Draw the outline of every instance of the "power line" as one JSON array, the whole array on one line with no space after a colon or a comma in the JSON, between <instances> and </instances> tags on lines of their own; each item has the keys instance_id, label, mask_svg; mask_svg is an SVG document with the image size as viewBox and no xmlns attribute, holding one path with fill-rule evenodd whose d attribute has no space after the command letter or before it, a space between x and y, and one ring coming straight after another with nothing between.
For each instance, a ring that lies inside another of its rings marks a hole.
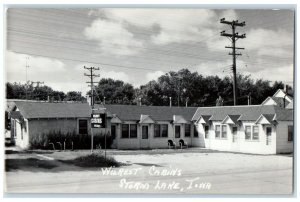
<instances>
[{"instance_id":1,"label":"power line","mask_svg":"<svg viewBox=\"0 0 300 202\"><path fill-rule=\"evenodd\" d=\"M236 100L237 95L237 91L236 68L236 57L243 54L239 53L236 53L236 50L239 49L245 49L236 47L236 42L238 39L242 39L246 37L246 35L244 34L240 35L235 31L237 26L240 27L241 27L245 26L245 22L239 23L238 20L234 21L226 21L223 17L220 21L220 23L230 25L232 30L232 34L229 34L224 31L221 32L221 36L224 36L230 38L232 42L232 46L230 47L226 46L225 48L228 48L232 49L232 53L229 53L229 55L232 55L233 61L232 69L233 73L233 89L234 105L237 105L237 98Z\"/></svg>"}]
</instances>

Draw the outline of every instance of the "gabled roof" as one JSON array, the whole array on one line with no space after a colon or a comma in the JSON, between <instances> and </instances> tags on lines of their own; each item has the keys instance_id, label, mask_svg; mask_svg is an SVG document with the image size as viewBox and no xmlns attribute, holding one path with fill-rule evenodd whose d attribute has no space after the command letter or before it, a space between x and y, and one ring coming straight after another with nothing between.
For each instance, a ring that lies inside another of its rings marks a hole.
<instances>
[{"instance_id":1,"label":"gabled roof","mask_svg":"<svg viewBox=\"0 0 300 202\"><path fill-rule=\"evenodd\" d=\"M274 119L275 115L273 114L263 114L256 120L255 124L259 124L257 123L264 124L272 124L274 123Z\"/></svg>"},{"instance_id":2,"label":"gabled roof","mask_svg":"<svg viewBox=\"0 0 300 202\"><path fill-rule=\"evenodd\" d=\"M188 120L184 119L184 117L180 115L175 115L174 114L172 123L188 123Z\"/></svg>"},{"instance_id":3,"label":"gabled roof","mask_svg":"<svg viewBox=\"0 0 300 202\"><path fill-rule=\"evenodd\" d=\"M285 104L285 108L290 102L289 100L285 98L285 102L284 102L283 98L284 100L284 98L278 97L268 97L267 99L263 101L262 105L267 105L265 104L271 100L275 103L273 104L275 104L281 107L284 107Z\"/></svg>"},{"instance_id":4,"label":"gabled roof","mask_svg":"<svg viewBox=\"0 0 300 202\"><path fill-rule=\"evenodd\" d=\"M150 116L154 121L172 121L174 115L180 115L186 120L190 121L195 113L197 109L197 107L179 107L157 106L148 106L126 105L104 105L104 106L107 110L108 111L113 114L117 114L119 118L123 121L139 121L140 119L141 114L145 114Z\"/></svg>"},{"instance_id":5,"label":"gabled roof","mask_svg":"<svg viewBox=\"0 0 300 202\"><path fill-rule=\"evenodd\" d=\"M112 116L111 123L122 123L122 122L116 114L112 114L111 118Z\"/></svg>"},{"instance_id":6,"label":"gabled roof","mask_svg":"<svg viewBox=\"0 0 300 202\"><path fill-rule=\"evenodd\" d=\"M19 101L15 101L16 106L24 117L28 119L35 118L84 118L91 117L91 111L92 113L90 106L86 103L55 103L41 102Z\"/></svg>"},{"instance_id":7,"label":"gabled roof","mask_svg":"<svg viewBox=\"0 0 300 202\"><path fill-rule=\"evenodd\" d=\"M201 115L197 121L199 123L208 124L210 121L211 115L203 115L202 117Z\"/></svg>"},{"instance_id":8,"label":"gabled roof","mask_svg":"<svg viewBox=\"0 0 300 202\"><path fill-rule=\"evenodd\" d=\"M240 115L227 115L222 122L222 124L227 122L229 119L230 121L228 122L231 122L233 124L237 125L240 117L242 116Z\"/></svg>"},{"instance_id":9,"label":"gabled roof","mask_svg":"<svg viewBox=\"0 0 300 202\"><path fill-rule=\"evenodd\" d=\"M142 114L140 118L139 124L140 123L154 123L155 121L148 115L144 115Z\"/></svg>"},{"instance_id":10,"label":"gabled roof","mask_svg":"<svg viewBox=\"0 0 300 202\"><path fill-rule=\"evenodd\" d=\"M295 120L293 119L294 111L293 109L279 108L281 107L274 106L276 115L276 121L291 121Z\"/></svg>"},{"instance_id":11,"label":"gabled roof","mask_svg":"<svg viewBox=\"0 0 300 202\"><path fill-rule=\"evenodd\" d=\"M282 93L280 94L286 95L285 97L290 101L294 99L289 95L288 96L287 94L283 89L279 89L274 93L273 97L279 97L283 98L284 96L281 96L278 94Z\"/></svg>"},{"instance_id":12,"label":"gabled roof","mask_svg":"<svg viewBox=\"0 0 300 202\"><path fill-rule=\"evenodd\" d=\"M246 105L244 106L229 106L207 107L199 107L196 112L193 118L194 121L198 120L201 116L205 115L209 115L213 116L209 119L212 121L223 121L227 115L241 115L241 116L238 121L255 121L259 118L261 114L270 114L277 115L277 120L284 121L284 120L288 121L292 121L293 119L293 110L289 109L285 109L277 106L275 105Z\"/></svg>"},{"instance_id":13,"label":"gabled roof","mask_svg":"<svg viewBox=\"0 0 300 202\"><path fill-rule=\"evenodd\" d=\"M11 114L10 118L11 117L13 119L18 119L22 118L22 116L20 112L21 111L12 111Z\"/></svg>"}]
</instances>

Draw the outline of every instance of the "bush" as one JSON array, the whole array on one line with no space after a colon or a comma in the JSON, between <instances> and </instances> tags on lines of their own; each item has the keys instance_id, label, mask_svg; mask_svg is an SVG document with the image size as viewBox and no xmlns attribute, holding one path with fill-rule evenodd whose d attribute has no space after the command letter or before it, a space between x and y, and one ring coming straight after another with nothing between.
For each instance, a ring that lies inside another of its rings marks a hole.
<instances>
[{"instance_id":1,"label":"bush","mask_svg":"<svg viewBox=\"0 0 300 202\"><path fill-rule=\"evenodd\" d=\"M122 164L118 162L112 157L106 157L106 160L105 157L103 155L94 153L93 154L85 155L87 156L78 157L72 160L65 160L62 162L73 164L77 166L84 167L118 167L122 165Z\"/></svg>"},{"instance_id":2,"label":"bush","mask_svg":"<svg viewBox=\"0 0 300 202\"><path fill-rule=\"evenodd\" d=\"M60 149L60 144L61 144L63 150L64 141L65 143L65 148L68 149L72 149L72 142L73 144L73 149L90 149L91 147L91 135L86 135L78 134L74 131L70 133L63 133L60 131L53 131L47 134L43 133L42 133L30 138L29 142L30 146L30 149L53 149L53 145L49 143L53 143L55 145L55 149ZM105 147L105 134L101 132L101 134L94 135L93 145L95 149L100 145L102 149L103 148ZM112 143L112 139L110 133L106 133L106 146L109 149Z\"/></svg>"}]
</instances>

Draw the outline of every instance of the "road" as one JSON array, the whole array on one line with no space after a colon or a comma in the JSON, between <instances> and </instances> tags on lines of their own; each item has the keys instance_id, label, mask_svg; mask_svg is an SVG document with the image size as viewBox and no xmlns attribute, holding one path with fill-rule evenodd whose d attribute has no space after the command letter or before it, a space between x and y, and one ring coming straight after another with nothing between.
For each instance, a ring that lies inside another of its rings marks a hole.
<instances>
[{"instance_id":1,"label":"road","mask_svg":"<svg viewBox=\"0 0 300 202\"><path fill-rule=\"evenodd\" d=\"M292 157L278 156L253 156L238 154L212 154L208 157L203 158L203 154L177 154L179 155L165 155L149 156L145 155L121 156L115 156L119 161L130 162L130 166L119 168L114 168L115 173L103 173L101 169L77 170L70 167L66 169L69 171L57 170L50 170L43 172L33 172L20 170L6 173L7 184L6 185L6 191L12 193L151 193L182 194L290 194L292 191L292 181L293 177L292 166ZM185 163L178 161L174 162L174 158L179 159L184 158L189 155L191 160Z\"/></svg>"}]
</instances>

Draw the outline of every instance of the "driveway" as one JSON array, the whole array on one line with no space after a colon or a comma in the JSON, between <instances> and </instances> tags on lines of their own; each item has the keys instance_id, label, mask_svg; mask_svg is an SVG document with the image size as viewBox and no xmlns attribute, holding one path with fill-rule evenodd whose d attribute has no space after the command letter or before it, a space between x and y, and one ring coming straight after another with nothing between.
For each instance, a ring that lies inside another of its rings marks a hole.
<instances>
[{"instance_id":1,"label":"driveway","mask_svg":"<svg viewBox=\"0 0 300 202\"><path fill-rule=\"evenodd\" d=\"M128 164L119 168L102 169L98 168L82 168L70 165L57 161L58 156L68 156L63 153L51 152L40 154L31 153L29 156L39 162L46 162L53 166L39 167L20 167L6 171L6 191L10 193L149 193L184 194L288 194L292 193L293 172L292 165L293 158L291 156L277 155L255 155L215 152L209 152L205 151L201 152L192 150L181 152L179 149L177 153L159 152L138 154L138 152L124 151L117 152L113 151L108 151L109 156L113 155L116 160ZM24 155L16 155L24 159ZM7 155L9 159L13 156Z\"/></svg>"}]
</instances>

